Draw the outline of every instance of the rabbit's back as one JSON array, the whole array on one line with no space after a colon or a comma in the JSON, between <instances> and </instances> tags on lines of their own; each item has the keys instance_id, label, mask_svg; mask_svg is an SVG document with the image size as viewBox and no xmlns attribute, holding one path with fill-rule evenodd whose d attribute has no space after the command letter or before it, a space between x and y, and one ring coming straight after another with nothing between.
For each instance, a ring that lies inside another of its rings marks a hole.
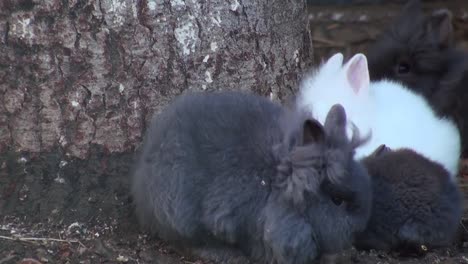
<instances>
[{"instance_id":1,"label":"rabbit's back","mask_svg":"<svg viewBox=\"0 0 468 264\"><path fill-rule=\"evenodd\" d=\"M370 154L374 150L383 143L393 149L402 148L409 148L442 165L446 168L453 177L457 175L460 152L460 135L456 125L450 119L440 118L438 117L423 97L416 94L398 84L391 81L380 81L372 84L371 89L371 94L375 98L376 110L371 141L360 149L357 150L358 155Z\"/></svg>"},{"instance_id":2,"label":"rabbit's back","mask_svg":"<svg viewBox=\"0 0 468 264\"><path fill-rule=\"evenodd\" d=\"M162 112L154 118L142 146L142 153L133 177L133 190L137 213L142 224L150 227L151 231L166 239L177 240L181 237L190 238L196 237L207 230L201 223L204 218L216 219L223 216L207 217L207 208L225 207L226 214L236 213L240 216L249 214L241 211L231 212L235 208L241 210L246 201L255 201L260 205L266 196L261 187L269 182L275 171L275 161L271 150L273 145L280 142L282 133L279 127L278 119L282 111L281 107L264 98L235 92L193 94L181 96ZM255 210L249 206L246 210Z\"/></svg>"},{"instance_id":3,"label":"rabbit's back","mask_svg":"<svg viewBox=\"0 0 468 264\"><path fill-rule=\"evenodd\" d=\"M409 149L401 149L379 155L366 157L363 162L371 176L374 194L372 214L366 231L361 234L357 242L358 248L369 248L386 249L397 248L405 245L416 246L425 245L429 247L448 246L451 242L455 235L462 212L462 202L460 192L444 168Z\"/></svg>"}]
</instances>

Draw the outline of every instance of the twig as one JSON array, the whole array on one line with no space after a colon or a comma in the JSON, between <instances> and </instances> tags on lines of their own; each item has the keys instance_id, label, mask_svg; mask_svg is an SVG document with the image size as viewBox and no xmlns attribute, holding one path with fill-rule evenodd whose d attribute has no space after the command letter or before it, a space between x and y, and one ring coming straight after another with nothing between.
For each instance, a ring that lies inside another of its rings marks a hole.
<instances>
[{"instance_id":1,"label":"twig","mask_svg":"<svg viewBox=\"0 0 468 264\"><path fill-rule=\"evenodd\" d=\"M336 42L331 40L326 39L317 37L313 37L312 40L312 42L318 42L329 45L329 46L336 47L344 47L345 45L346 44Z\"/></svg>"},{"instance_id":2,"label":"twig","mask_svg":"<svg viewBox=\"0 0 468 264\"><path fill-rule=\"evenodd\" d=\"M466 232L468 233L468 231L464 224L463 225L463 221L461 219L460 224L463 228L465 231Z\"/></svg>"},{"instance_id":3,"label":"twig","mask_svg":"<svg viewBox=\"0 0 468 264\"><path fill-rule=\"evenodd\" d=\"M10 240L14 241L29 242L42 241L47 243L48 242L62 242L71 244L72 243L77 243L81 246L85 248L87 247L83 244L83 243L78 240L68 240L52 238L46 238L26 237L15 237L1 236L0 234L0 239Z\"/></svg>"},{"instance_id":4,"label":"twig","mask_svg":"<svg viewBox=\"0 0 468 264\"><path fill-rule=\"evenodd\" d=\"M312 43L317 42L314 47L322 48L325 47L347 47L351 45L356 45L368 42L369 41L373 41L377 38L370 36L362 38L352 41L350 41L346 43L338 42L331 40L318 37L313 37L312 39Z\"/></svg>"}]
</instances>

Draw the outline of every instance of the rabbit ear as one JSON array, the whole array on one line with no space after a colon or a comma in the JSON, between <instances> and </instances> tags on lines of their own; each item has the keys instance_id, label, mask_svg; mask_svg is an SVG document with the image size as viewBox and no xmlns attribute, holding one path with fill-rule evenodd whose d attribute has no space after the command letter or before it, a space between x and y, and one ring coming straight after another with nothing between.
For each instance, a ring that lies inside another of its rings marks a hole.
<instances>
[{"instance_id":1,"label":"rabbit ear","mask_svg":"<svg viewBox=\"0 0 468 264\"><path fill-rule=\"evenodd\" d=\"M325 137L325 133L323 127L318 121L309 119L304 122L303 127L303 145L306 145L312 143L319 143L324 141Z\"/></svg>"},{"instance_id":2,"label":"rabbit ear","mask_svg":"<svg viewBox=\"0 0 468 264\"><path fill-rule=\"evenodd\" d=\"M366 55L359 53L355 55L345 64L344 69L346 74L346 78L350 86L353 90L355 94L368 94L369 82L370 84L368 65Z\"/></svg>"},{"instance_id":3,"label":"rabbit ear","mask_svg":"<svg viewBox=\"0 0 468 264\"><path fill-rule=\"evenodd\" d=\"M421 1L419 0L409 0L404 6L399 17L394 21L393 26L397 31L401 31L405 32L407 30L412 28L412 25L419 23L420 22L417 22L422 20L424 16L421 5Z\"/></svg>"},{"instance_id":4,"label":"rabbit ear","mask_svg":"<svg viewBox=\"0 0 468 264\"><path fill-rule=\"evenodd\" d=\"M333 135L336 136L341 136L346 138L346 128L347 120L346 113L344 107L340 104L336 104L331 107L331 108L328 113L326 118L324 128L327 134Z\"/></svg>"},{"instance_id":5,"label":"rabbit ear","mask_svg":"<svg viewBox=\"0 0 468 264\"><path fill-rule=\"evenodd\" d=\"M410 0L404 5L400 18L403 19L411 19L415 17L415 15L420 15L422 14L422 10L421 1L419 0Z\"/></svg>"},{"instance_id":6,"label":"rabbit ear","mask_svg":"<svg viewBox=\"0 0 468 264\"><path fill-rule=\"evenodd\" d=\"M343 54L341 53L336 53L327 60L322 67L322 71L329 72L337 71L340 69L341 69L343 62Z\"/></svg>"},{"instance_id":7,"label":"rabbit ear","mask_svg":"<svg viewBox=\"0 0 468 264\"><path fill-rule=\"evenodd\" d=\"M376 157L377 157L388 152L391 152L392 150L384 144L381 144L374 152L369 155L369 156Z\"/></svg>"},{"instance_id":8,"label":"rabbit ear","mask_svg":"<svg viewBox=\"0 0 468 264\"><path fill-rule=\"evenodd\" d=\"M451 46L453 39L452 13L447 9L440 9L435 11L434 11L428 19L426 26L426 31L433 36L437 44L441 47L447 47Z\"/></svg>"}]
</instances>

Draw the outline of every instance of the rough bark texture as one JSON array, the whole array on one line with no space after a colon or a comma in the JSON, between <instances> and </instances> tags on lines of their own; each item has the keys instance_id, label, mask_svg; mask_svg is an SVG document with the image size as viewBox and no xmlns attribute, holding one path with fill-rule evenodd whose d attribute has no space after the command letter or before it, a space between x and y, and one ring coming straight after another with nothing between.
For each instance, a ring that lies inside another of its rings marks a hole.
<instances>
[{"instance_id":1,"label":"rough bark texture","mask_svg":"<svg viewBox=\"0 0 468 264\"><path fill-rule=\"evenodd\" d=\"M294 89L304 62L310 61L311 48L307 30L306 9L304 1L271 1L215 0L209 1L187 0L15 0L3 0L0 4L1 19L0 78L0 152L8 150L41 153L59 147L67 156L85 159L92 145L97 145L112 153L132 150L140 141L146 124L154 110L158 111L174 96L188 90L205 90L230 89L247 90L280 99Z\"/></svg>"},{"instance_id":2,"label":"rough bark texture","mask_svg":"<svg viewBox=\"0 0 468 264\"><path fill-rule=\"evenodd\" d=\"M283 1L209 0L0 0L0 214L24 215L29 219L66 219L67 221L97 219L101 216L128 218L128 175L134 150L141 141L145 128L154 112L161 110L173 97L186 91L232 89L249 91L281 100L296 90L300 74L311 60L312 49L304 0Z\"/></svg>"}]
</instances>

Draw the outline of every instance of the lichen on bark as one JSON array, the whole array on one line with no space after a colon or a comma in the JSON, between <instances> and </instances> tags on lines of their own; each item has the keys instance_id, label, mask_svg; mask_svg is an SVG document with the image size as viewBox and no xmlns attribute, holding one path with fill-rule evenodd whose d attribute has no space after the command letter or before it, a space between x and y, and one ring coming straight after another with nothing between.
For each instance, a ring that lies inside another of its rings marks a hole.
<instances>
[{"instance_id":1,"label":"lichen on bark","mask_svg":"<svg viewBox=\"0 0 468 264\"><path fill-rule=\"evenodd\" d=\"M217 0L209 1L187 0L70 0L66 1L54 0L6 0L0 3L0 28L1 32L0 61L0 101L0 153L7 151L42 153L59 147L67 156L84 159L88 157L91 147L95 145L111 153L120 153L133 150L140 143L146 125L154 112L161 110L172 98L186 91L239 90L254 92L280 101L296 89L300 74L311 59L311 49L304 1L273 1Z\"/></svg>"}]
</instances>

